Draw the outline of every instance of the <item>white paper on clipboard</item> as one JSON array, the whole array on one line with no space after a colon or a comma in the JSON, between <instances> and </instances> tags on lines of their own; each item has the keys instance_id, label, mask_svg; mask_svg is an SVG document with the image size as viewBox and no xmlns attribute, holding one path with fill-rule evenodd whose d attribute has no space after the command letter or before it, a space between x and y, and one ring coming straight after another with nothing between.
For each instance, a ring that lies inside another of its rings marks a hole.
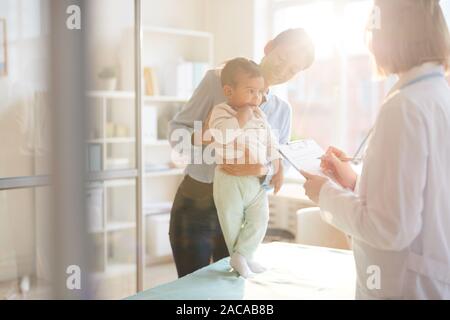
<instances>
[{"instance_id":1,"label":"white paper on clipboard","mask_svg":"<svg viewBox=\"0 0 450 320\"><path fill-rule=\"evenodd\" d=\"M320 165L321 161L320 159L325 153L323 149L313 140L297 140L299 141L294 141L286 145L280 145L279 150L282 156L298 171L302 170L308 172L312 174L324 176L324 174L321 170Z\"/></svg>"}]
</instances>

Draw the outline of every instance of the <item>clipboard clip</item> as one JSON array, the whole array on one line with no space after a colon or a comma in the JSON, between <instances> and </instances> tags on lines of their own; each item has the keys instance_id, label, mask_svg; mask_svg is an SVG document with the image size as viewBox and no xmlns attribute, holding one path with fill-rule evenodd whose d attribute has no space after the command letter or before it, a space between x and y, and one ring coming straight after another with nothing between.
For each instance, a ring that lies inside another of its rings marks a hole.
<instances>
[{"instance_id":1,"label":"clipboard clip","mask_svg":"<svg viewBox=\"0 0 450 320\"><path fill-rule=\"evenodd\" d=\"M296 150L304 148L308 145L310 140L294 140L296 141L291 141L287 144L292 150Z\"/></svg>"}]
</instances>

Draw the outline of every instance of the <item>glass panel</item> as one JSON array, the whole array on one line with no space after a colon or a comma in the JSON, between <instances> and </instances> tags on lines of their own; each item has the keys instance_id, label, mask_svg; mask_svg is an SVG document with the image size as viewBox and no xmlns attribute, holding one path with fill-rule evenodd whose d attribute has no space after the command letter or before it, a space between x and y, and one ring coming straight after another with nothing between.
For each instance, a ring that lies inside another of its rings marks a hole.
<instances>
[{"instance_id":1,"label":"glass panel","mask_svg":"<svg viewBox=\"0 0 450 320\"><path fill-rule=\"evenodd\" d=\"M95 255L93 275L91 284L95 297L101 299L121 299L134 294L136 290L136 191L135 179L131 180L119 180L88 184L87 191L88 215L90 239L95 248Z\"/></svg>"},{"instance_id":2,"label":"glass panel","mask_svg":"<svg viewBox=\"0 0 450 320\"><path fill-rule=\"evenodd\" d=\"M47 79L48 55L48 1L38 0L27 1L3 0L0 3L0 136L2 140L2 151L0 155L0 177L27 176L45 174L49 173L48 161L50 152L49 138L50 126L50 117Z\"/></svg>"},{"instance_id":3,"label":"glass panel","mask_svg":"<svg viewBox=\"0 0 450 320\"><path fill-rule=\"evenodd\" d=\"M52 252L49 239L51 222L50 211L50 198L51 190L47 188L28 189L5 191L0 191L0 300L7 299L51 299L51 275L49 261Z\"/></svg>"},{"instance_id":4,"label":"glass panel","mask_svg":"<svg viewBox=\"0 0 450 320\"><path fill-rule=\"evenodd\" d=\"M144 218L146 266L144 277L144 289L152 288L160 284L175 280L177 277L176 269L173 260L169 236L169 230L170 212L177 188L181 182L182 174L161 174L147 175L145 179L144 197L145 201L143 210Z\"/></svg>"},{"instance_id":5,"label":"glass panel","mask_svg":"<svg viewBox=\"0 0 450 320\"><path fill-rule=\"evenodd\" d=\"M91 171L126 169L135 168L135 145L136 141L135 128L135 103L134 92L135 88L134 55L134 6L127 0L96 0L89 3L89 14L86 24L86 33L89 37L88 42L89 73L88 90L87 95L90 120L88 134L88 163Z\"/></svg>"},{"instance_id":6,"label":"glass panel","mask_svg":"<svg viewBox=\"0 0 450 320\"><path fill-rule=\"evenodd\" d=\"M143 196L144 206L143 211L144 217L146 268L144 274L144 290L177 279L177 274L173 260L169 237L169 228L170 212L177 189L183 177L183 168L177 165L167 139L168 123L191 95L213 62L213 35L205 30L203 1L177 1L163 2L155 0L142 0L143 39L142 46L142 69L144 89L143 118L143 137L144 141L143 154L145 174ZM173 13L173 9L176 2L177 12L185 12L181 15Z\"/></svg>"},{"instance_id":7,"label":"glass panel","mask_svg":"<svg viewBox=\"0 0 450 320\"><path fill-rule=\"evenodd\" d=\"M450 0L442 0L439 2L443 12L445 18L448 26L449 26L450 29ZM447 80L450 84L450 75L447 74Z\"/></svg>"},{"instance_id":8,"label":"glass panel","mask_svg":"<svg viewBox=\"0 0 450 320\"><path fill-rule=\"evenodd\" d=\"M89 7L85 30L88 37L88 90L86 94L88 99L88 166L90 171L101 171L136 168L135 83L134 3L127 0L97 0L87 2ZM121 299L136 293L137 268L136 261L136 186L135 179L92 183L87 187L90 238L95 250L94 270L91 284L94 296L100 299Z\"/></svg>"}]
</instances>

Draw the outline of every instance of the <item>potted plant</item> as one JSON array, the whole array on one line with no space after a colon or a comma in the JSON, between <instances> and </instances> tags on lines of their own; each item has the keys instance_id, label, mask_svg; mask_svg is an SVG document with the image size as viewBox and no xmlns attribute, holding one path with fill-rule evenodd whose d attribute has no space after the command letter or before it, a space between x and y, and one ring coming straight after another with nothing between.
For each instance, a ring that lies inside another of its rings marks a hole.
<instances>
[{"instance_id":1,"label":"potted plant","mask_svg":"<svg viewBox=\"0 0 450 320\"><path fill-rule=\"evenodd\" d=\"M98 75L101 84L102 90L111 91L112 91L116 90L117 82L117 76L116 69L113 67L104 67Z\"/></svg>"}]
</instances>

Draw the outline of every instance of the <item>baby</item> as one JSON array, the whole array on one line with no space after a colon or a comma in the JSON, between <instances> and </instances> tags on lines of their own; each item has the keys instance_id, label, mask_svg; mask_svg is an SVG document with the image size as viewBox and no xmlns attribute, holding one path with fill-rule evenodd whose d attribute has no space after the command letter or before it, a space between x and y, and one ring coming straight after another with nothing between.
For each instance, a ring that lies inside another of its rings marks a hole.
<instances>
[{"instance_id":1,"label":"baby","mask_svg":"<svg viewBox=\"0 0 450 320\"><path fill-rule=\"evenodd\" d=\"M225 241L231 257L230 264L244 279L254 273L259 273L266 270L260 264L253 260L253 255L265 236L269 218L268 196L258 177L254 176L248 176L238 177L229 175L221 170L220 163L240 163L244 159L248 162L266 165L272 161L276 171L279 167L280 156L277 150L277 143L273 136L269 125L264 114L259 107L263 98L265 87L265 82L256 63L244 58L237 58L228 62L222 71L221 76L223 88L227 101L214 107L209 120L209 127L214 140L217 165L215 172L213 188L214 199ZM248 156L244 156L246 148Z\"/></svg>"}]
</instances>

